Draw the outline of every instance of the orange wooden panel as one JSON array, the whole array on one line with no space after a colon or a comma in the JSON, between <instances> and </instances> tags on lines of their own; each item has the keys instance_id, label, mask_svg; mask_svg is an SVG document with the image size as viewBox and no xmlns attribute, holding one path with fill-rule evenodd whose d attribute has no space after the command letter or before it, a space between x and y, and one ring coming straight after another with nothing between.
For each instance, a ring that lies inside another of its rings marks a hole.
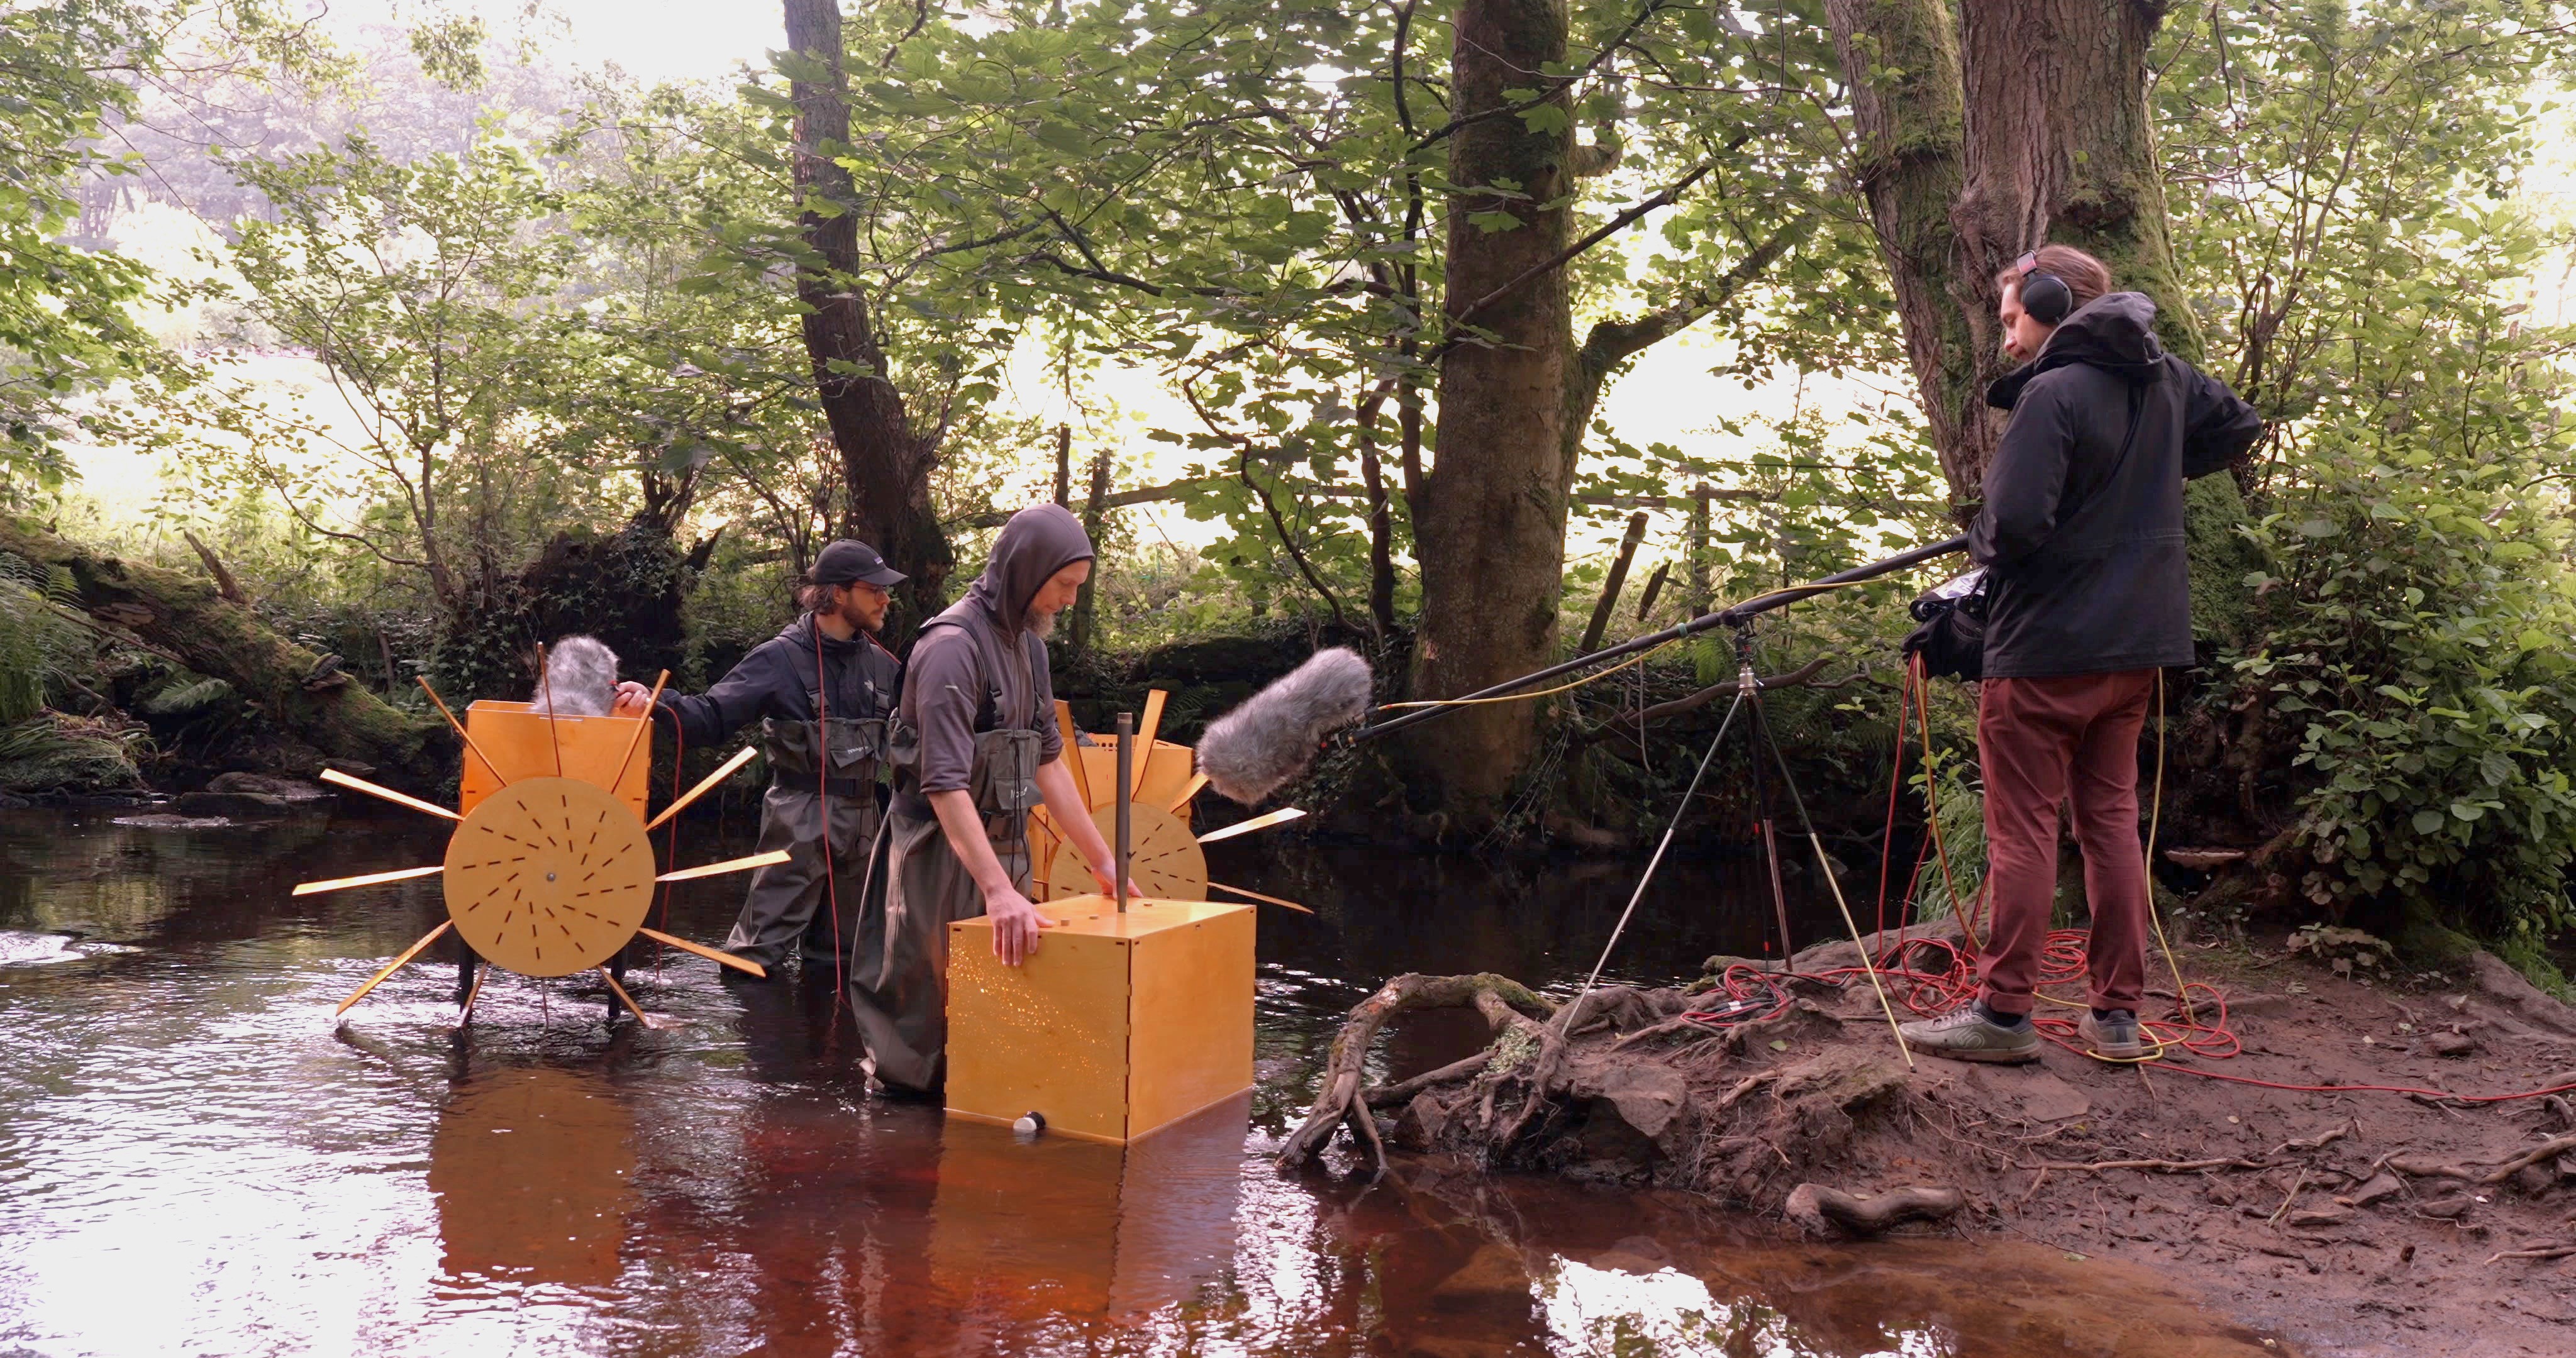
<instances>
[{"instance_id":1,"label":"orange wooden panel","mask_svg":"<svg viewBox=\"0 0 2576 1358\"><path fill-rule=\"evenodd\" d=\"M1128 1136L1138 1138L1247 1090L1252 1086L1255 906L1234 903L1166 902L1144 908L1175 917L1177 922L1138 937L1133 965Z\"/></svg>"},{"instance_id":2,"label":"orange wooden panel","mask_svg":"<svg viewBox=\"0 0 2576 1358\"><path fill-rule=\"evenodd\" d=\"M1008 1122L1031 1110L1044 1114L1052 1131L1104 1140L1125 1138L1130 940L1115 929L1096 928L1105 898L1091 896L1041 907L1064 926L1047 931L1023 967L1006 967L992 955L991 927L983 917L950 924L946 1106L953 1113Z\"/></svg>"},{"instance_id":3,"label":"orange wooden panel","mask_svg":"<svg viewBox=\"0 0 2576 1358\"><path fill-rule=\"evenodd\" d=\"M500 766L501 777L509 781L556 774L556 745L560 742L562 775L605 787L633 741L637 748L614 792L641 818L645 815L653 736L648 728L640 741L635 740L636 728L645 718L557 716L549 721L527 703L485 700L470 705L465 715L465 726L479 748ZM459 811L468 813L501 785L479 757L467 752L460 781Z\"/></svg>"}]
</instances>

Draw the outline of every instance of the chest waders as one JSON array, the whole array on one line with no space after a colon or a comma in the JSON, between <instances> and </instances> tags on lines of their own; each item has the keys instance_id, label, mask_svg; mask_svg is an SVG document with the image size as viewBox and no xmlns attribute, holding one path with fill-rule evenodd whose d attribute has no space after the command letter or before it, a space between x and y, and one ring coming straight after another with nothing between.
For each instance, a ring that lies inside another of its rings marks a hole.
<instances>
[{"instance_id":1,"label":"chest waders","mask_svg":"<svg viewBox=\"0 0 2576 1358\"><path fill-rule=\"evenodd\" d=\"M809 964L832 964L859 917L870 850L881 829L880 790L888 723L884 718L832 718L821 721L763 720L759 742L771 770L771 782L763 797L758 851L785 850L791 858L756 870L724 949L774 970L794 950Z\"/></svg>"},{"instance_id":2,"label":"chest waders","mask_svg":"<svg viewBox=\"0 0 2576 1358\"><path fill-rule=\"evenodd\" d=\"M898 718L889 724L887 761L911 775L900 780L870 880L871 890L850 961L850 997L872 1076L888 1087L924 1092L938 1089L944 1080L946 926L952 921L984 914L982 890L947 841L928 798L917 791L920 734ZM1005 872L1024 895L1031 889L1031 862L1026 833L1028 812L1041 801L1035 780L1043 748L1034 715L1007 722L995 665L1009 663L978 627L966 627L987 667L988 690L976 716L967 792L984 824L987 842ZM1023 685L1034 709L1034 684Z\"/></svg>"}]
</instances>

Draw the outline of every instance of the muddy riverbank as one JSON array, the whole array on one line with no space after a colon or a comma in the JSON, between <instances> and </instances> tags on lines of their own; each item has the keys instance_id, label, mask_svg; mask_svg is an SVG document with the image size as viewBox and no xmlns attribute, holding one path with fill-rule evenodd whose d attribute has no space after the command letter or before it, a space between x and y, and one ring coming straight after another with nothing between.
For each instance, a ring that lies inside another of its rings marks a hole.
<instances>
[{"instance_id":1,"label":"muddy riverbank","mask_svg":"<svg viewBox=\"0 0 2576 1358\"><path fill-rule=\"evenodd\" d=\"M2357 966L2353 949L2184 948L2189 976L2225 996L2222 1012L2194 985L2202 1033L2147 1068L2101 1064L2060 1040L2037 1066L1999 1067L1900 1057L1868 982L1794 984L1778 1012L1725 1026L1676 1017L1717 1007L1710 992L1625 992L1553 1053L1537 1029L1498 1012L1506 1037L1474 1073L1376 1090L1383 1135L1396 1146L1588 1181L1680 1189L1793 1238L1844 1241L1856 1233L1810 1209L1802 1185L1873 1200L1902 1189L1943 1190L1957 1209L1934 1223L1902 1225L1856 1252L1868 1259L1906 1238L1905 1251L1944 1250L1971 1276L2007 1246L2042 1247L2069 1262L2118 1262L2238 1320L2320 1353L2561 1354L2576 1345L2576 1013L2482 954L2449 972L2397 971L2383 956ZM1843 943L1800 955L1802 973L1850 966L1855 950ZM1365 1159L1346 1137L1325 1155L1327 1165L1355 1170ZM2174 1011L2169 980L2157 1005Z\"/></svg>"}]
</instances>

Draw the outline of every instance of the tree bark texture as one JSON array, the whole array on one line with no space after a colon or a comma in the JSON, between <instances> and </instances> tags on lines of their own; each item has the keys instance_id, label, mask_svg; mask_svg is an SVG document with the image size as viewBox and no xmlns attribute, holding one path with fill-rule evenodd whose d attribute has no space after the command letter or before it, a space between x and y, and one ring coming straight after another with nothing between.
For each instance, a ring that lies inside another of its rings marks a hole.
<instances>
[{"instance_id":1,"label":"tree bark texture","mask_svg":"<svg viewBox=\"0 0 2576 1358\"><path fill-rule=\"evenodd\" d=\"M1952 9L1944 0L1828 0L1827 10L1846 77L1853 87L1859 162L1855 167L1897 295L1910 358L1955 503L1974 504L2004 418L1982 404L1985 386L2013 366L2000 350L1995 275L2024 252L2050 242L2075 245L2105 260L2119 289L2145 292L2159 304L2159 333L2170 350L2197 360L2203 344L2174 267L2146 87L2148 50L2167 7L2152 0L1981 0Z\"/></svg>"},{"instance_id":2,"label":"tree bark texture","mask_svg":"<svg viewBox=\"0 0 2576 1358\"><path fill-rule=\"evenodd\" d=\"M2157 0L1981 0L1953 8L1944 0L1827 0L1840 61L1853 88L1860 179L1898 300L1907 347L1953 500L1965 517L1982 498L1982 479L2006 416L1983 405L1984 387L2011 366L2000 350L1995 275L2026 250L2051 242L2075 245L2103 259L2117 288L2144 292L2157 303L2159 337L2170 351L2197 363L2206 345L2175 263L2147 89L2150 45L2168 7ZM2254 562L2234 529L2244 520L2243 500L2229 478L2207 477L2191 484L2186 501L2195 626L2206 636L2239 632L2251 596L2241 581Z\"/></svg>"},{"instance_id":3,"label":"tree bark texture","mask_svg":"<svg viewBox=\"0 0 2576 1358\"><path fill-rule=\"evenodd\" d=\"M1451 137L1449 174L1458 188L1448 205L1444 303L1451 316L1478 305L1470 325L1486 336L1450 348L1440 363L1436 455L1414 515L1424 594L1412 689L1424 698L1460 694L1542 667L1553 659L1571 467L1564 431L1572 333L1563 270L1549 269L1502 292L1567 247L1570 128L1535 131L1515 113L1492 114L1566 58L1568 16L1560 0L1462 0L1454 24L1452 117L1478 120ZM1536 711L1531 704L1507 703L1464 708L1420 729L1406 756L1448 795L1447 811L1466 824L1489 820L1536 750ZM1491 231L1479 215L1507 213L1518 225Z\"/></svg>"},{"instance_id":4,"label":"tree bark texture","mask_svg":"<svg viewBox=\"0 0 2576 1358\"><path fill-rule=\"evenodd\" d=\"M843 466L848 511L845 531L867 541L910 578L896 590L906 607L888 622L893 645L944 606L953 554L928 501L928 476L938 451L932 441L914 432L868 313L857 236L857 193L851 173L836 157L847 154L850 121L843 61L843 23L837 0L783 0L787 45L806 63L797 73L823 78L790 81L796 115L792 157L803 238L823 263L798 269L803 334L826 423ZM828 214L812 206L817 200L843 208Z\"/></svg>"},{"instance_id":5,"label":"tree bark texture","mask_svg":"<svg viewBox=\"0 0 2576 1358\"><path fill-rule=\"evenodd\" d=\"M278 635L247 609L222 598L215 586L174 570L109 557L25 523L0 518L0 549L33 562L64 568L71 575L83 610L103 623L120 628L200 674L225 680L284 732L324 755L390 771L414 768L434 725L388 705L345 673L326 673L319 655Z\"/></svg>"}]
</instances>

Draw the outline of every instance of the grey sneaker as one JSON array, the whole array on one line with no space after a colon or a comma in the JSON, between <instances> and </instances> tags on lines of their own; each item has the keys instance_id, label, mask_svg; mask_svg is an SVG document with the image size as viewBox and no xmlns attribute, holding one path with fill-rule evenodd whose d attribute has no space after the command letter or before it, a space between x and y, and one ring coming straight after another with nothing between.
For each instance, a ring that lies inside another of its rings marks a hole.
<instances>
[{"instance_id":1,"label":"grey sneaker","mask_svg":"<svg viewBox=\"0 0 2576 1358\"><path fill-rule=\"evenodd\" d=\"M1989 1021L1972 1002L1940 1017L1900 1025L1899 1031L1908 1045L1924 1053L1957 1060L2005 1064L2025 1064L2041 1059L2041 1043L2035 1028L2027 1022L2013 1029Z\"/></svg>"},{"instance_id":2,"label":"grey sneaker","mask_svg":"<svg viewBox=\"0 0 2576 1358\"><path fill-rule=\"evenodd\" d=\"M2119 1061L2137 1061L2147 1056L2147 1048L2141 1037L2140 1026L2133 1012L2126 1010L2109 1010L2107 1018L2097 1019L2089 1009L2079 1021L2078 1032L2091 1054L2104 1059Z\"/></svg>"}]
</instances>

